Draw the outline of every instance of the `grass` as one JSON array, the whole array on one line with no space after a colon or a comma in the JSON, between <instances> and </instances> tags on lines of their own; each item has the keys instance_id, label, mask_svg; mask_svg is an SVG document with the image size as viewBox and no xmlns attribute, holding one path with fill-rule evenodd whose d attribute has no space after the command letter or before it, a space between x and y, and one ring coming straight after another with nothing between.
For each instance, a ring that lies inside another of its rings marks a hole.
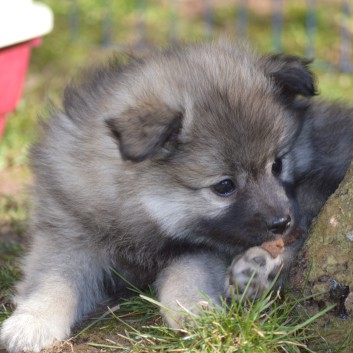
<instances>
[{"instance_id":1,"label":"grass","mask_svg":"<svg viewBox=\"0 0 353 353\"><path fill-rule=\"evenodd\" d=\"M104 351L155 352L283 352L328 351L329 344L322 341L318 332L313 331L316 317L308 317L304 310L297 311L298 306L305 307L303 299L288 298L280 299L274 293L255 303L233 303L224 311L210 311L197 320L197 324L186 328L183 332L175 332L165 327L158 314L158 305L149 296L143 295L121 303L118 309L105 314L75 338L74 342L82 340L90 342L90 347L97 347ZM140 18L133 1L119 0L119 6L112 9L103 5L108 2L89 0L77 0L84 11L79 15L80 27L69 32L68 17L75 13L70 1L41 0L51 6L55 13L55 30L45 38L41 47L33 49L31 65L22 99L15 112L10 115L0 147L0 186L4 185L2 177L8 175L6 183L20 184L31 179L27 164L28 146L35 140L37 131L37 115L45 115L45 106L47 97L59 103L62 90L69 78L83 66L95 64L111 55L113 49L128 50L136 46L141 38L135 27ZM9 194L3 189L0 199L0 323L10 314L13 308L9 303L14 283L20 275L18 264L26 240L25 231L25 222L28 212L27 196L22 193ZM317 53L319 60L314 63L314 71L318 77L320 94L327 99L350 101L353 94L353 81L351 75L338 72L333 64L338 62L338 38L340 19L337 11L338 5L334 0L318 7L318 20ZM172 13L165 1L149 1L142 16L146 24L144 34L149 45L166 46L171 34L168 22L172 17L179 20L173 30L184 41L204 40L207 36L201 13L195 8L182 8L179 13ZM287 52L303 55L306 42L304 1L287 1L285 9L285 31L283 35L284 48ZM269 14L253 10L248 14L251 24L248 34L250 40L260 51L269 52L272 46ZM215 36L222 35L234 36L236 10L220 1L214 15ZM111 41L117 45L113 47L101 47L102 20L107 19L110 12L113 29ZM318 341L312 349L307 344L315 341L314 336ZM98 327L100 340L95 339ZM344 350L337 346L337 352Z\"/></svg>"},{"instance_id":2,"label":"grass","mask_svg":"<svg viewBox=\"0 0 353 353\"><path fill-rule=\"evenodd\" d=\"M15 198L11 196L0 194L0 285L0 323L8 317L13 310L13 306L10 304L9 299L12 295L15 281L20 278L20 271L18 265L18 259L23 252L23 248L19 239L23 235L24 227L24 221L26 217L26 208L24 198Z\"/></svg>"},{"instance_id":3,"label":"grass","mask_svg":"<svg viewBox=\"0 0 353 353\"><path fill-rule=\"evenodd\" d=\"M317 333L310 328L310 324L333 307L327 308L313 316L307 317L302 313L300 318L296 310L307 299L297 299L293 297L283 300L278 293L268 292L255 302L249 301L243 296L239 302L232 301L228 304L224 302L221 309L210 308L206 310L199 316L192 317L191 323L179 330L173 330L162 324L158 314L160 304L150 295L143 295L127 300L118 307L110 311L110 318L102 317L96 321L107 320L110 325L116 323L121 328L115 340L110 338L104 342L89 342L90 346L113 351L139 353L165 352L210 353L215 352L226 353L230 352L249 353L274 353L285 352L289 353L314 352L307 344L313 336L318 337ZM341 352L341 347L337 346L329 352Z\"/></svg>"},{"instance_id":4,"label":"grass","mask_svg":"<svg viewBox=\"0 0 353 353\"><path fill-rule=\"evenodd\" d=\"M98 341L90 340L88 346L110 351L145 353L162 352L211 353L215 352L224 353L236 352L243 353L280 353L318 352L321 344L325 352L338 353L343 351L344 346L336 343L330 346L312 327L312 323L335 307L333 305L313 314L306 311L305 305L316 296L306 297L290 294L284 299L279 292L274 292L271 286L259 299L252 301L246 298L246 292L250 285L251 280L242 295L237 295L238 300L233 299L223 302L221 308L210 306L204 306L200 315L193 314L181 307L178 313L184 315L186 324L183 328L177 330L168 328L163 322L159 314L159 309L170 310L162 305L155 299L151 289L145 294L128 282L126 283L137 296L128 299L109 310L78 333L73 339L77 339L98 324L111 332L112 326L119 327L115 331L115 337Z\"/></svg>"}]
</instances>

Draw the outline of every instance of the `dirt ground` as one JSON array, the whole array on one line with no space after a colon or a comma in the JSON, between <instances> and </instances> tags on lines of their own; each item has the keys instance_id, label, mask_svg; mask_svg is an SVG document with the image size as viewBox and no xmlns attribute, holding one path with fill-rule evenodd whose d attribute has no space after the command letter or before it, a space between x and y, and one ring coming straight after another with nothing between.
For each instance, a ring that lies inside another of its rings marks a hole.
<instances>
[{"instance_id":1,"label":"dirt ground","mask_svg":"<svg viewBox=\"0 0 353 353\"><path fill-rule=\"evenodd\" d=\"M15 197L27 192L27 189L31 182L31 178L30 173L27 167L19 166L16 167L8 168L0 171L0 195L7 195Z\"/></svg>"}]
</instances>

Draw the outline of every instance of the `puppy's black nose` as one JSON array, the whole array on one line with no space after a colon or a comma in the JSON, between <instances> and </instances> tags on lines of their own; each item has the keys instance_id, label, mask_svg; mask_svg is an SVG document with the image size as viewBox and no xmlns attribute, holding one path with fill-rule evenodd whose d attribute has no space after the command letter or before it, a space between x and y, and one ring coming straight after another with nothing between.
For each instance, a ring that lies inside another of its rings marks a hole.
<instances>
[{"instance_id":1,"label":"puppy's black nose","mask_svg":"<svg viewBox=\"0 0 353 353\"><path fill-rule=\"evenodd\" d=\"M282 234L288 229L290 225L291 218L288 214L286 217L277 217L273 218L271 222L267 224L267 227L269 231L275 234Z\"/></svg>"}]
</instances>

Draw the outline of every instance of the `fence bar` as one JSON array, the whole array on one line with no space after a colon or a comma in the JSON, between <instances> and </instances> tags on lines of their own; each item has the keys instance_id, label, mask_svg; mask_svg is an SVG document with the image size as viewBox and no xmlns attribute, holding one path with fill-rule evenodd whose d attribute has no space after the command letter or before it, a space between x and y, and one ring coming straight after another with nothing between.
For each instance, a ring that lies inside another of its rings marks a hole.
<instances>
[{"instance_id":1,"label":"fence bar","mask_svg":"<svg viewBox=\"0 0 353 353\"><path fill-rule=\"evenodd\" d=\"M237 34L239 38L245 38L247 34L248 20L248 13L247 0L238 0L238 4L237 9L238 9L236 19L236 34Z\"/></svg>"},{"instance_id":2,"label":"fence bar","mask_svg":"<svg viewBox=\"0 0 353 353\"><path fill-rule=\"evenodd\" d=\"M105 46L110 46L112 43L112 33L113 23L112 18L113 14L112 1L110 0L103 0L103 9L102 30L102 45Z\"/></svg>"},{"instance_id":3,"label":"fence bar","mask_svg":"<svg viewBox=\"0 0 353 353\"><path fill-rule=\"evenodd\" d=\"M169 9L170 7L169 16L169 41L173 44L177 43L179 38L179 34L177 22L178 22L178 14L177 10L176 1L174 0L169 0Z\"/></svg>"},{"instance_id":4,"label":"fence bar","mask_svg":"<svg viewBox=\"0 0 353 353\"><path fill-rule=\"evenodd\" d=\"M70 0L69 4L69 12L68 17L69 31L71 39L71 40L75 40L78 38L79 28L79 19L80 21L79 15L80 15L79 11L79 7L76 0Z\"/></svg>"},{"instance_id":5,"label":"fence bar","mask_svg":"<svg viewBox=\"0 0 353 353\"><path fill-rule=\"evenodd\" d=\"M214 21L213 14L212 4L212 0L203 0L204 13L204 17L205 31L206 38L210 38L212 36L213 30Z\"/></svg>"},{"instance_id":6,"label":"fence bar","mask_svg":"<svg viewBox=\"0 0 353 353\"><path fill-rule=\"evenodd\" d=\"M137 9L137 16L138 16L136 28L137 34L137 41L136 48L139 50L143 50L147 47L146 32L146 25L144 19L144 15L146 12L146 0L136 0L135 5L136 3Z\"/></svg>"},{"instance_id":7,"label":"fence bar","mask_svg":"<svg viewBox=\"0 0 353 353\"><path fill-rule=\"evenodd\" d=\"M344 0L342 4L342 10L341 33L341 38L340 61L340 67L341 71L346 72L352 72L351 56L352 52L351 44L352 38L351 31L349 26L352 20L352 14L349 2L349 0Z\"/></svg>"},{"instance_id":8,"label":"fence bar","mask_svg":"<svg viewBox=\"0 0 353 353\"><path fill-rule=\"evenodd\" d=\"M307 8L306 25L307 39L307 43L305 53L306 57L311 59L315 58L316 53L315 46L316 48L315 41L316 43L317 29L317 0L307 0Z\"/></svg>"},{"instance_id":9,"label":"fence bar","mask_svg":"<svg viewBox=\"0 0 353 353\"><path fill-rule=\"evenodd\" d=\"M273 48L275 52L282 52L283 50L282 40L283 24L283 0L272 0L273 9L272 22L272 36Z\"/></svg>"},{"instance_id":10,"label":"fence bar","mask_svg":"<svg viewBox=\"0 0 353 353\"><path fill-rule=\"evenodd\" d=\"M338 8L341 16L339 24L340 28L340 49L338 62L337 66L341 72L353 73L353 5L352 0L341 0L339 5L337 1L337 10L335 9L333 14L337 14ZM317 54L317 47L316 42L319 34L318 21L318 10L319 6L325 6L319 0L306 0L307 9L305 22L306 30L306 40L305 55L309 58L314 58ZM285 0L271 0L272 8L272 42L273 50L277 52L283 51L284 12ZM112 44L114 36L114 13L116 0L99 0L102 7L102 22L97 26L101 25L101 37L100 41L103 46L108 46ZM146 18L148 0L132 0L135 7L136 23L135 27L136 35L136 40L135 49L140 50L145 50L148 46ZM84 7L84 1L72 0L66 0L68 3L68 26L70 39L74 41L78 39L80 34L80 26L86 21L80 21L85 14ZM236 6L235 27L236 34L238 38L246 38L249 27L249 7L248 0L229 0L229 4ZM169 40L173 43L177 42L180 38L180 23L179 2L176 0L167 0L169 11ZM217 1L211 0L200 0L203 7L203 21L205 37L208 38L212 37L215 31L215 20L214 7L217 6ZM191 1L189 6L192 6Z\"/></svg>"}]
</instances>

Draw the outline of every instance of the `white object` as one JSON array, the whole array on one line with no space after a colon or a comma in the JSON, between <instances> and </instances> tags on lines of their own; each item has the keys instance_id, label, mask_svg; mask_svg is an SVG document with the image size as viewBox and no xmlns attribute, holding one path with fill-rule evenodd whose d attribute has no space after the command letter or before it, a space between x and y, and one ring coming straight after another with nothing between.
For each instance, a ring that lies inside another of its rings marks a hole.
<instances>
[{"instance_id":1,"label":"white object","mask_svg":"<svg viewBox=\"0 0 353 353\"><path fill-rule=\"evenodd\" d=\"M51 31L53 27L53 14L50 8L46 5L28 0L0 0L0 48L12 45L45 35Z\"/></svg>"}]
</instances>

